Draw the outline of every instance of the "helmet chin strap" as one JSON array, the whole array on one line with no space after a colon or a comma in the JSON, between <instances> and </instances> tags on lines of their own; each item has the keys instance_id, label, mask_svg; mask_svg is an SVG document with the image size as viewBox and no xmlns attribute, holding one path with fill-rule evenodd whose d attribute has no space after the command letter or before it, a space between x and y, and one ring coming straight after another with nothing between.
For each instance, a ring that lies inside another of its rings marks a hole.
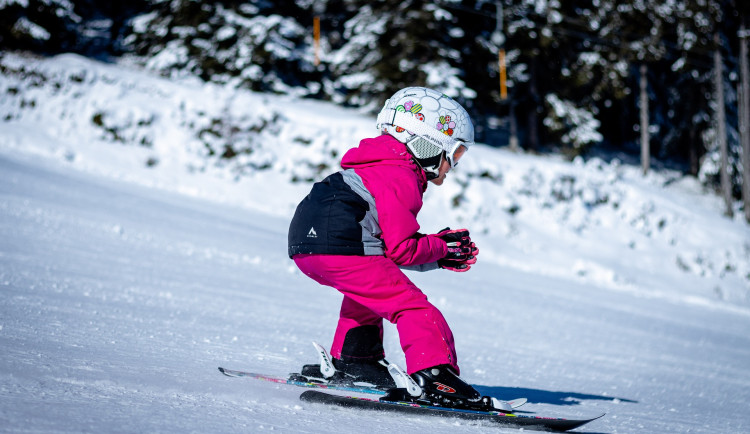
<instances>
[{"instance_id":1,"label":"helmet chin strap","mask_svg":"<svg viewBox=\"0 0 750 434\"><path fill-rule=\"evenodd\" d=\"M412 156L413 161L423 170L425 174L428 181L439 178L439 167L445 154L446 153L442 152L437 156L424 159L420 159L416 157L408 147L406 148Z\"/></svg>"},{"instance_id":2,"label":"helmet chin strap","mask_svg":"<svg viewBox=\"0 0 750 434\"><path fill-rule=\"evenodd\" d=\"M428 170L423 168L424 172L425 172L426 178L429 182L430 181L439 177L439 174L432 171L433 170Z\"/></svg>"}]
</instances>

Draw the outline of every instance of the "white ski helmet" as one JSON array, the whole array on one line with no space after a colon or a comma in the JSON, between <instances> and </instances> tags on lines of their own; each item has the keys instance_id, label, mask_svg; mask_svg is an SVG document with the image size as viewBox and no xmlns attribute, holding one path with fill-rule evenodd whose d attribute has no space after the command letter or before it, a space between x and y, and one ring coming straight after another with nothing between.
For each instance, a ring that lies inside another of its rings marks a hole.
<instances>
[{"instance_id":1,"label":"white ski helmet","mask_svg":"<svg viewBox=\"0 0 750 434\"><path fill-rule=\"evenodd\" d=\"M383 133L388 134L405 144L426 173L429 180L438 177L438 171L444 151L451 167L455 167L454 154L461 144L467 148L474 143L474 129L469 116L465 109L451 98L432 89L421 87L408 87L397 92L387 100L377 118L377 128Z\"/></svg>"}]
</instances>

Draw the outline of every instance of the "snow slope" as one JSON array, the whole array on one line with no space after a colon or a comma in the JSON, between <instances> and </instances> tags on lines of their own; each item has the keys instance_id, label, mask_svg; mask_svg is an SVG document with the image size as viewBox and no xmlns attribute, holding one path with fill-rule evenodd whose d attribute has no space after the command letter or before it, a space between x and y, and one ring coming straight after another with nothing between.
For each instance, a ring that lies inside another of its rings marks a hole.
<instances>
[{"instance_id":1,"label":"snow slope","mask_svg":"<svg viewBox=\"0 0 750 434\"><path fill-rule=\"evenodd\" d=\"M309 181L332 169L341 152L371 127L370 118L321 104L230 91L196 83L168 82L137 71L69 56L47 60L5 54L0 83L0 294L0 432L252 432L269 429L285 432L405 432L487 432L491 428L462 422L337 410L298 402L299 389L220 376L219 365L283 375L315 359L310 340L328 343L336 322L340 296L300 275L286 256L286 230L293 207L309 187ZM421 221L426 231L464 224L472 229L481 251L478 264L468 273L409 274L446 316L455 333L463 376L489 395L530 398L523 410L565 416L608 415L580 431L629 433L660 432L734 433L750 431L750 306L747 281L750 232L745 224L722 217L720 204L691 181L664 171L642 179L634 168L596 160L569 164L554 158L522 156L477 145L442 189L429 189ZM224 161L204 152L200 123L230 107L239 125L257 124L253 112L269 117L269 129L243 139L263 142L241 160ZM145 147L108 136L94 119L97 113L120 113L108 128L152 144ZM388 326L385 344L390 360L404 364L394 327ZM128 114L145 113L150 122L135 121Z\"/></svg>"}]
</instances>

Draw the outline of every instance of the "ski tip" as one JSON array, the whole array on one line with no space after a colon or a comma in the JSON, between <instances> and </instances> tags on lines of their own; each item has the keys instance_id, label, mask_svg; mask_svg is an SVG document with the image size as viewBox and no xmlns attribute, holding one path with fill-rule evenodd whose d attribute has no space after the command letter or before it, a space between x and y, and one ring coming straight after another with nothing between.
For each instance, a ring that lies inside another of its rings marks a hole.
<instances>
[{"instance_id":1,"label":"ski tip","mask_svg":"<svg viewBox=\"0 0 750 434\"><path fill-rule=\"evenodd\" d=\"M514 409L518 408L522 406L528 402L527 398L518 398L506 402Z\"/></svg>"}]
</instances>

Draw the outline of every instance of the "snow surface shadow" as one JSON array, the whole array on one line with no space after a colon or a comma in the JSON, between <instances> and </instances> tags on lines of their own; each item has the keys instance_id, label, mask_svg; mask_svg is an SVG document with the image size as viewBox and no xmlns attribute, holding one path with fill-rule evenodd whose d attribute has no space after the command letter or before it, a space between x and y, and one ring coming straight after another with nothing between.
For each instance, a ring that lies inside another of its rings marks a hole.
<instances>
[{"instance_id":1,"label":"snow surface shadow","mask_svg":"<svg viewBox=\"0 0 750 434\"><path fill-rule=\"evenodd\" d=\"M524 397L527 398L529 403L558 405L565 406L580 405L581 401L588 400L614 401L630 403L638 403L638 401L622 398L573 392L553 391L514 387L505 387L491 386L473 385L475 389L483 395L497 397L501 399L512 399Z\"/></svg>"}]
</instances>

